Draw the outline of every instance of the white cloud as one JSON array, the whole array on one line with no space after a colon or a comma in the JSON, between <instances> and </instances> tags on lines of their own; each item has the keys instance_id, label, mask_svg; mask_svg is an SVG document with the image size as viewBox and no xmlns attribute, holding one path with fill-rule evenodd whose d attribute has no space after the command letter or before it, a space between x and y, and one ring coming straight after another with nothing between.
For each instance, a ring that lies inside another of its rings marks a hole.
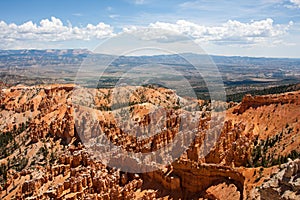
<instances>
[{"instance_id":1,"label":"white cloud","mask_svg":"<svg viewBox=\"0 0 300 200\"><path fill-rule=\"evenodd\" d=\"M234 20L230 20L223 24L219 26L206 26L200 25L184 20L180 20L173 24L171 23L157 22L149 25L149 27L156 28L161 28L172 32L176 34L178 33L186 35L194 39L198 42L209 42L221 44L228 44L232 45L236 44L240 45L259 44L274 40L274 41L286 34L289 28L293 23L291 22L286 25L274 24L272 19L269 18L264 20L258 21L253 21L250 23L244 23ZM174 38L170 39L173 40Z\"/></svg>"},{"instance_id":2,"label":"white cloud","mask_svg":"<svg viewBox=\"0 0 300 200\"><path fill-rule=\"evenodd\" d=\"M287 4L284 4L284 7L291 9L300 9L300 0L290 0L285 3Z\"/></svg>"},{"instance_id":3,"label":"white cloud","mask_svg":"<svg viewBox=\"0 0 300 200\"><path fill-rule=\"evenodd\" d=\"M291 3L295 5L293 6L300 8L300 0L290 0Z\"/></svg>"},{"instance_id":4,"label":"white cloud","mask_svg":"<svg viewBox=\"0 0 300 200\"><path fill-rule=\"evenodd\" d=\"M52 42L72 40L81 40L100 39L108 37L114 35L113 28L109 25L102 23L95 25L89 24L85 27L81 27L73 26L70 24L66 27L60 19L53 17L52 16L50 20L46 19L41 20L39 24L36 24L31 21L26 22L20 25L13 24L15 23L8 24L4 21L0 21L0 47L4 49L9 42L11 47L14 43L18 44L26 42L30 43L31 42Z\"/></svg>"}]
</instances>

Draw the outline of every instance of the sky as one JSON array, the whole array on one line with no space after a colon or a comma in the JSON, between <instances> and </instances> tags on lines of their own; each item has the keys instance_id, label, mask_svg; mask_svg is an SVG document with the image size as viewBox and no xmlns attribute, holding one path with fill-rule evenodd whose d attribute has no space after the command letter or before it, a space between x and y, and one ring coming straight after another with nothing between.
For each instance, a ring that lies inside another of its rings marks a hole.
<instances>
[{"instance_id":1,"label":"sky","mask_svg":"<svg viewBox=\"0 0 300 200\"><path fill-rule=\"evenodd\" d=\"M254 1L234 0L175 0L169 1L155 0L54 0L12 0L8 1L0 1L0 49L59 49L80 48L93 50L103 42L119 35L141 30L144 34L142 38L146 40L154 40L158 43L165 43L184 40L182 35L199 45L207 54L220 55L270 57L293 57L300 58L300 0L258 0ZM167 31L157 31L158 28Z\"/></svg>"}]
</instances>

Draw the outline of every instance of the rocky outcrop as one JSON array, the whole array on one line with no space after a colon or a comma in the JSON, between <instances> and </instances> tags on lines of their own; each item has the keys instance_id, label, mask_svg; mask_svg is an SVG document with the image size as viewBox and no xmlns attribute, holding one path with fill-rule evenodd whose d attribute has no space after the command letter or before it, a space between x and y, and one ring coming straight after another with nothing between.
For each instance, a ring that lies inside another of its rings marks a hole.
<instances>
[{"instance_id":1,"label":"rocky outcrop","mask_svg":"<svg viewBox=\"0 0 300 200\"><path fill-rule=\"evenodd\" d=\"M300 100L299 99L300 95L296 93L289 93L285 94L273 95L257 96L245 95L240 105L235 109L234 113L242 114L244 112L248 109L252 107L252 108L256 108L261 106L265 106L273 104L292 104L296 103L298 105L300 104Z\"/></svg>"},{"instance_id":2,"label":"rocky outcrop","mask_svg":"<svg viewBox=\"0 0 300 200\"><path fill-rule=\"evenodd\" d=\"M90 160L90 156L83 150L77 149L72 153L60 155L59 162L56 166L45 169L38 175L33 174L35 178L24 182L22 186L21 196L18 196L18 199L23 199L27 197L34 197L37 199L45 198L64 199L92 198L107 199L121 199L124 197L128 199L136 198L134 192L138 189L142 187L143 181L137 174L133 179L128 179L121 185L122 180L121 178L120 171L113 169L107 169L107 167L101 163ZM60 179L60 183L48 188L46 183L52 183Z\"/></svg>"},{"instance_id":3,"label":"rocky outcrop","mask_svg":"<svg viewBox=\"0 0 300 200\"><path fill-rule=\"evenodd\" d=\"M204 198L209 199L219 199L234 200L241 199L240 195L241 195L234 184L221 183L221 184L210 186L205 192Z\"/></svg>"},{"instance_id":4,"label":"rocky outcrop","mask_svg":"<svg viewBox=\"0 0 300 200\"><path fill-rule=\"evenodd\" d=\"M147 180L155 182L160 184L167 189L171 191L175 191L181 196L185 199L197 198L201 197L203 191L205 191L212 186L223 183L233 184L235 186L237 195L239 199L243 199L244 183L245 179L243 175L237 171L229 167L213 164L199 164L195 162L187 160L186 161L180 160L181 161L174 162L170 168L165 171L156 171L144 174L143 177Z\"/></svg>"},{"instance_id":5,"label":"rocky outcrop","mask_svg":"<svg viewBox=\"0 0 300 200\"><path fill-rule=\"evenodd\" d=\"M254 139L253 133L248 130L245 130L246 126L243 122L238 123L234 123L231 119L225 122L222 131L215 145L211 150L209 154L205 158L205 162L210 163L218 163L223 164L229 166L245 166L247 163L251 155L251 143Z\"/></svg>"},{"instance_id":6,"label":"rocky outcrop","mask_svg":"<svg viewBox=\"0 0 300 200\"><path fill-rule=\"evenodd\" d=\"M272 199L277 200L281 199L286 200L295 200L300 198L300 193L299 195L300 187L300 159L297 159L293 161L289 159L289 162L283 165L281 170L268 180L267 180L260 186L252 190L250 194L250 199Z\"/></svg>"},{"instance_id":7,"label":"rocky outcrop","mask_svg":"<svg viewBox=\"0 0 300 200\"><path fill-rule=\"evenodd\" d=\"M198 164L193 162L187 161L179 161L181 162L176 162L171 166L173 166L174 174L180 177L182 190L183 188L186 197L190 193L195 193L199 192L204 191L212 185L223 182L230 183L234 184L237 188L237 189L240 194L241 199L243 198L244 182L245 178L242 174L229 167L222 166L213 164Z\"/></svg>"}]
</instances>

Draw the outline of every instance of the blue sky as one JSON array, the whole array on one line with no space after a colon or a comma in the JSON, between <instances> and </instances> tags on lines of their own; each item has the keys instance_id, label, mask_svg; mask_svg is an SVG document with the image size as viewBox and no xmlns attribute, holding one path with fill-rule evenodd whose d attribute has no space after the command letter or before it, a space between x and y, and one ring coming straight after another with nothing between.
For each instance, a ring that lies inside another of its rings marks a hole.
<instances>
[{"instance_id":1,"label":"blue sky","mask_svg":"<svg viewBox=\"0 0 300 200\"><path fill-rule=\"evenodd\" d=\"M148 0L80 0L76 1L72 0L29 0L25 1L19 0L11 0L9 1L0 1L0 48L5 49L39 48L88 48L92 50L103 40L122 33L142 28L149 28L153 27L174 30L189 37L197 43L208 53L222 55L237 55L279 57L300 57L300 0L262 0L254 1L232 0L194 0L188 1L176 0L170 1Z\"/></svg>"}]
</instances>

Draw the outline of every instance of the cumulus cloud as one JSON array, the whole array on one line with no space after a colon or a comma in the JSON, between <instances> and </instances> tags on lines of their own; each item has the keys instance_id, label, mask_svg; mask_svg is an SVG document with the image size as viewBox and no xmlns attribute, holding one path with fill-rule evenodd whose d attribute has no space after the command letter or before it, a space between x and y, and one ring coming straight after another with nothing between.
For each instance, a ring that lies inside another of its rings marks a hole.
<instances>
[{"instance_id":1,"label":"cumulus cloud","mask_svg":"<svg viewBox=\"0 0 300 200\"><path fill-rule=\"evenodd\" d=\"M70 25L64 25L62 21L55 17L51 17L51 19L44 19L39 22L39 24L34 23L31 21L26 22L20 25L17 25L13 23L9 24L3 21L0 21L0 38L2 45L2 49L5 44L9 43L18 42L18 43L23 42L29 41L38 42L36 41L45 42L51 42L73 40L89 40L94 38L99 39L107 37L114 35L113 28L109 25L102 23L95 25L89 24L85 27L79 27Z\"/></svg>"},{"instance_id":2,"label":"cumulus cloud","mask_svg":"<svg viewBox=\"0 0 300 200\"><path fill-rule=\"evenodd\" d=\"M66 25L58 18L52 17L49 19L43 19L37 24L31 21L18 25L13 23L9 24L0 20L0 48L38 48L44 44L45 48L52 47L53 43L65 44L68 49L67 42L76 40L83 44L83 41L93 41L93 39L101 39L116 35L123 33L137 33L142 40L154 40L158 42L165 43L177 41L181 41L191 39L199 43L212 43L222 45L250 45L270 43L276 45L288 31L293 24L291 21L289 24L274 24L273 20L269 18L263 20L246 23L234 20L230 20L223 24L215 26L206 26L198 24L185 20L179 20L174 23L158 22L152 23L145 27L131 26L124 26L120 32L114 32L113 27L104 23L98 23L97 25L89 24L83 27L73 26L70 22Z\"/></svg>"},{"instance_id":3,"label":"cumulus cloud","mask_svg":"<svg viewBox=\"0 0 300 200\"><path fill-rule=\"evenodd\" d=\"M156 28L161 28L165 30L170 30L170 32L178 33L186 35L198 42L210 42L222 44L256 44L264 42L271 39L275 40L281 36L287 33L288 30L293 23L291 22L286 25L277 24L275 25L272 19L269 18L264 20L258 21L253 21L249 23L244 23L234 20L230 20L223 24L219 26L206 26L200 25L184 20L180 20L173 24L172 23L158 22L150 24L149 27ZM173 40L174 38L170 39Z\"/></svg>"}]
</instances>

